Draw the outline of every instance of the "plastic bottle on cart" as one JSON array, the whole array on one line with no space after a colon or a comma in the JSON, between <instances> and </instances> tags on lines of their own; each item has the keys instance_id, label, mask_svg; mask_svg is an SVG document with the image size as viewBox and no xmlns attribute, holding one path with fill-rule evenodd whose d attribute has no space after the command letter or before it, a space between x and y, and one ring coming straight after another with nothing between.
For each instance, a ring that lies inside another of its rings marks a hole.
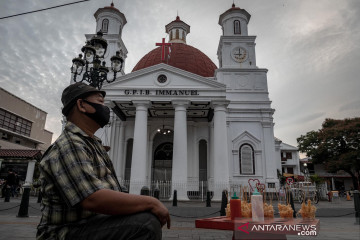
<instances>
[{"instance_id":1,"label":"plastic bottle on cart","mask_svg":"<svg viewBox=\"0 0 360 240\"><path fill-rule=\"evenodd\" d=\"M230 200L230 210L231 220L234 220L236 218L241 218L241 201L238 196L237 198L235 191L234 194L232 198Z\"/></svg>"},{"instance_id":2,"label":"plastic bottle on cart","mask_svg":"<svg viewBox=\"0 0 360 240\"><path fill-rule=\"evenodd\" d=\"M263 200L263 196L258 192L256 188L251 197L252 214L252 218L253 222L260 222L264 221L264 217Z\"/></svg>"}]
</instances>

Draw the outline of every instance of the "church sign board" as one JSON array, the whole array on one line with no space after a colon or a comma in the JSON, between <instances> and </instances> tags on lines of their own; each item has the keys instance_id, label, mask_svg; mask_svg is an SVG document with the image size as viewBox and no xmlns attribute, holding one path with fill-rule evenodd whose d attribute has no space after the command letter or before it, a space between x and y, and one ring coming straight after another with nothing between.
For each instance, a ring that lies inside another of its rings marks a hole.
<instances>
[{"instance_id":1,"label":"church sign board","mask_svg":"<svg viewBox=\"0 0 360 240\"><path fill-rule=\"evenodd\" d=\"M199 94L198 90L158 90L140 89L126 89L128 90L124 90L124 95L152 95L163 96L161 95L170 96L195 96L199 95Z\"/></svg>"}]
</instances>

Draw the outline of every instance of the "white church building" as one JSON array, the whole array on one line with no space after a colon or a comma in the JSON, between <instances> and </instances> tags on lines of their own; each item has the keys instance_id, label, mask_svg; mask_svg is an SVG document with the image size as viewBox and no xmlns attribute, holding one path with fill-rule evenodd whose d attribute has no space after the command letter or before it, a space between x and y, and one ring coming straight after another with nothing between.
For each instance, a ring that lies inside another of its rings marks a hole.
<instances>
[{"instance_id":1,"label":"white church building","mask_svg":"<svg viewBox=\"0 0 360 240\"><path fill-rule=\"evenodd\" d=\"M213 200L220 200L222 191L236 185L247 186L249 179L257 179L266 186L267 191L274 191L279 185L277 169L281 171L280 148L274 137L273 109L269 97L267 81L267 69L256 66L255 36L248 36L248 25L251 15L245 10L234 5L219 16L219 24L223 35L211 37L220 37L217 51L218 59L218 67L200 50L187 44L186 40L190 31L190 26L178 17L164 27L170 41L161 43L141 59L130 73L122 73L114 82L104 85L102 89L106 91L106 105L112 109L111 123L98 133L111 147L109 154L113 162L118 179L129 187L130 193L139 194L142 187L146 186L150 189L165 183L169 184L168 198L172 197L171 193L176 190L178 200L187 200L202 191L204 186L213 194ZM96 19L96 31L102 31L108 43L108 49L104 60L109 63L116 51L120 51L125 63L128 52L122 40L122 30L127 21L125 15L112 5L98 9L94 15ZM88 40L96 34L85 34Z\"/></svg>"}]
</instances>

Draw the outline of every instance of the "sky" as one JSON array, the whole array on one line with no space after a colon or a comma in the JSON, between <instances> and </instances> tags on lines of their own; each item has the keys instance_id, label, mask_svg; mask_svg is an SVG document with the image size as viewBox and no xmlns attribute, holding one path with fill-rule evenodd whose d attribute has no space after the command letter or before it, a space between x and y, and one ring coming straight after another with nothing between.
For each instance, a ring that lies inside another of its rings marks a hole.
<instances>
[{"instance_id":1,"label":"sky","mask_svg":"<svg viewBox=\"0 0 360 240\"><path fill-rule=\"evenodd\" d=\"M248 27L249 35L256 36L256 51L257 67L269 69L267 76L270 100L274 109L275 136L290 145L297 146L296 138L310 131L320 129L325 118L341 119L360 116L360 71L360 1L354 0L235 0L236 6L246 10L252 15ZM72 59L78 55L85 41L85 34L95 34L96 21L93 15L97 9L110 5L111 0L93 0L50 10L0 20L0 86L5 89L48 113L46 125L46 129L54 133L53 141L61 134L61 92L70 82L70 70ZM129 53L126 62L125 73L130 73L138 61L147 53L155 48L155 43L166 37L165 25L176 19L176 14L192 28L186 43L204 52L218 67L217 50L222 30L218 24L219 16L231 7L234 0L114 0L115 6L126 16L127 22L123 29L122 38ZM76 0L0 0L0 18L7 16L78 1Z\"/></svg>"}]
</instances>

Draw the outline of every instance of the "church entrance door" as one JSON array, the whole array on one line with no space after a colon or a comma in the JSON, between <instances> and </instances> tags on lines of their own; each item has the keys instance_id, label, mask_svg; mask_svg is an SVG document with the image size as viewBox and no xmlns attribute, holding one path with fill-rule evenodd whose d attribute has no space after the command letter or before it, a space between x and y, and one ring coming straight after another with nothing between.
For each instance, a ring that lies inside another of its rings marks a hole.
<instances>
[{"instance_id":1,"label":"church entrance door","mask_svg":"<svg viewBox=\"0 0 360 240\"><path fill-rule=\"evenodd\" d=\"M166 142L161 144L155 149L154 156L152 176L152 179L155 183L156 181L161 182L171 181L172 175L172 162L173 148L173 144L170 142Z\"/></svg>"},{"instance_id":2,"label":"church entrance door","mask_svg":"<svg viewBox=\"0 0 360 240\"><path fill-rule=\"evenodd\" d=\"M167 199L171 197L171 190L172 168L173 146L173 142L165 142L156 147L154 152L154 156L152 166L152 191L156 188L160 190L160 199Z\"/></svg>"}]
</instances>

